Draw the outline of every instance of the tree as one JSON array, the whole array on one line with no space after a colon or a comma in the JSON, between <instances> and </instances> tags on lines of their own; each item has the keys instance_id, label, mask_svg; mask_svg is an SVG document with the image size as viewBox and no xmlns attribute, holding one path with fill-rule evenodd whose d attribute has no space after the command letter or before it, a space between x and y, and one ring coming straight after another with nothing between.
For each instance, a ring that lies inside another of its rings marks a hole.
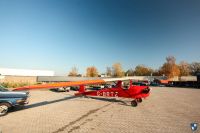
<instances>
[{"instance_id":1,"label":"tree","mask_svg":"<svg viewBox=\"0 0 200 133\"><path fill-rule=\"evenodd\" d=\"M154 69L156 70L153 70L152 76L162 76L162 75L160 71L161 70Z\"/></svg>"},{"instance_id":2,"label":"tree","mask_svg":"<svg viewBox=\"0 0 200 133\"><path fill-rule=\"evenodd\" d=\"M189 65L189 66L191 74L195 76L197 73L200 73L200 62L194 62Z\"/></svg>"},{"instance_id":3,"label":"tree","mask_svg":"<svg viewBox=\"0 0 200 133\"><path fill-rule=\"evenodd\" d=\"M78 70L75 66L73 67L72 68L70 72L69 72L68 76L77 76L78 74Z\"/></svg>"},{"instance_id":4,"label":"tree","mask_svg":"<svg viewBox=\"0 0 200 133\"><path fill-rule=\"evenodd\" d=\"M150 68L143 65L139 65L137 66L136 67L134 73L136 76L149 76L153 73L153 69Z\"/></svg>"},{"instance_id":5,"label":"tree","mask_svg":"<svg viewBox=\"0 0 200 133\"><path fill-rule=\"evenodd\" d=\"M126 71L125 76L134 76L134 72L133 69L130 69Z\"/></svg>"},{"instance_id":6,"label":"tree","mask_svg":"<svg viewBox=\"0 0 200 133\"><path fill-rule=\"evenodd\" d=\"M112 76L112 68L111 67L107 67L106 70L106 75L108 76Z\"/></svg>"},{"instance_id":7,"label":"tree","mask_svg":"<svg viewBox=\"0 0 200 133\"><path fill-rule=\"evenodd\" d=\"M179 65L180 75L181 76L188 76L190 74L190 70L189 65L187 62L183 61L181 61Z\"/></svg>"},{"instance_id":8,"label":"tree","mask_svg":"<svg viewBox=\"0 0 200 133\"><path fill-rule=\"evenodd\" d=\"M166 59L167 63L171 64L175 64L176 60L177 59L173 56L170 56L166 57Z\"/></svg>"},{"instance_id":9,"label":"tree","mask_svg":"<svg viewBox=\"0 0 200 133\"><path fill-rule=\"evenodd\" d=\"M98 77L98 71L96 67L94 66L90 66L92 67L88 67L86 71L86 76L89 77Z\"/></svg>"},{"instance_id":10,"label":"tree","mask_svg":"<svg viewBox=\"0 0 200 133\"><path fill-rule=\"evenodd\" d=\"M160 73L163 74L169 78L173 78L175 76L179 76L180 75L180 71L178 65L176 65L176 60L174 56L170 56L166 57L166 63L164 63L162 67L160 69Z\"/></svg>"},{"instance_id":11,"label":"tree","mask_svg":"<svg viewBox=\"0 0 200 133\"><path fill-rule=\"evenodd\" d=\"M122 67L120 63L117 63L113 64L113 68L112 66L113 72L113 77L120 77L124 76L124 73Z\"/></svg>"}]
</instances>

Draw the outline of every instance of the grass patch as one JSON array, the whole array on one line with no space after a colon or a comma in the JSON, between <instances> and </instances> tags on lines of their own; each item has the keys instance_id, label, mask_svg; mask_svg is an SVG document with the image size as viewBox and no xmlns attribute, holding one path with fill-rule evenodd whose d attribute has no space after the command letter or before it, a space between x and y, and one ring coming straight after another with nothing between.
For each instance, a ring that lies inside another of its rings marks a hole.
<instances>
[{"instance_id":1,"label":"grass patch","mask_svg":"<svg viewBox=\"0 0 200 133\"><path fill-rule=\"evenodd\" d=\"M26 86L33 85L33 84L26 82L15 83L13 82L4 82L0 84L6 88L14 88Z\"/></svg>"}]
</instances>

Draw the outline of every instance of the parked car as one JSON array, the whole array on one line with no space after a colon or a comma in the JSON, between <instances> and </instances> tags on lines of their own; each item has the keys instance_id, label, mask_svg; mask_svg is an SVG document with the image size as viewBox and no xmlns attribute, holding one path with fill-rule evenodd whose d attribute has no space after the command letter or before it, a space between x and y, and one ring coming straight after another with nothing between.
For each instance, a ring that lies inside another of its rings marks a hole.
<instances>
[{"instance_id":1,"label":"parked car","mask_svg":"<svg viewBox=\"0 0 200 133\"><path fill-rule=\"evenodd\" d=\"M92 86L86 89L90 90L101 90L102 89L101 86Z\"/></svg>"},{"instance_id":2,"label":"parked car","mask_svg":"<svg viewBox=\"0 0 200 133\"><path fill-rule=\"evenodd\" d=\"M28 104L28 102L29 92L21 92L9 91L9 90L4 88L4 87L0 85L0 116L6 115L11 108L19 106L25 106L23 105Z\"/></svg>"},{"instance_id":3,"label":"parked car","mask_svg":"<svg viewBox=\"0 0 200 133\"><path fill-rule=\"evenodd\" d=\"M112 85L110 84L106 84L105 83L104 88L112 88Z\"/></svg>"},{"instance_id":4,"label":"parked car","mask_svg":"<svg viewBox=\"0 0 200 133\"><path fill-rule=\"evenodd\" d=\"M69 92L70 88L71 87L61 87L57 88L54 88L50 89L51 91L62 92Z\"/></svg>"},{"instance_id":5,"label":"parked car","mask_svg":"<svg viewBox=\"0 0 200 133\"><path fill-rule=\"evenodd\" d=\"M166 85L165 84L161 84L157 82L151 82L150 86L165 87Z\"/></svg>"},{"instance_id":6,"label":"parked car","mask_svg":"<svg viewBox=\"0 0 200 133\"><path fill-rule=\"evenodd\" d=\"M151 82L150 86L159 86L160 84L156 82Z\"/></svg>"},{"instance_id":7,"label":"parked car","mask_svg":"<svg viewBox=\"0 0 200 133\"><path fill-rule=\"evenodd\" d=\"M141 86L148 86L147 83L143 82L133 82L132 85Z\"/></svg>"},{"instance_id":8,"label":"parked car","mask_svg":"<svg viewBox=\"0 0 200 133\"><path fill-rule=\"evenodd\" d=\"M79 89L79 87L75 86L70 87L70 90L73 91L78 91Z\"/></svg>"}]
</instances>

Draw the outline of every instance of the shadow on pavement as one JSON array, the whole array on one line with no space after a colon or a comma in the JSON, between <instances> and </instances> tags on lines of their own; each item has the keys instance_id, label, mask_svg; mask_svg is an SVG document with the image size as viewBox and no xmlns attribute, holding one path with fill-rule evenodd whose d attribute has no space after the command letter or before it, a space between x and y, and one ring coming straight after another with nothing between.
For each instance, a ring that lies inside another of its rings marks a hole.
<instances>
[{"instance_id":1,"label":"shadow on pavement","mask_svg":"<svg viewBox=\"0 0 200 133\"><path fill-rule=\"evenodd\" d=\"M17 107L10 110L10 113L15 112L21 110L23 110L33 108L47 105L63 101L72 99L82 97L80 96L69 96L71 97L66 97L64 98L51 101L45 101L32 104L21 107ZM124 101L115 99L115 98L110 99L110 98L93 97L91 97L85 96L85 98L89 98L97 100L105 101L110 102L117 102L118 104L126 106L131 106L129 105Z\"/></svg>"},{"instance_id":2,"label":"shadow on pavement","mask_svg":"<svg viewBox=\"0 0 200 133\"><path fill-rule=\"evenodd\" d=\"M47 105L59 102L72 99L77 98L79 97L75 96L69 96L71 97L66 97L64 98L51 101L45 101L32 104L24 106L25 107L18 107L14 108L9 112L13 112L18 111L22 109L24 110L27 109L38 107Z\"/></svg>"},{"instance_id":3,"label":"shadow on pavement","mask_svg":"<svg viewBox=\"0 0 200 133\"><path fill-rule=\"evenodd\" d=\"M127 106L131 106L132 105L128 105L125 101L114 99L116 98L109 99L111 98L107 99L109 98L97 97L87 97L85 98L89 98L97 100L111 102L115 102L121 105Z\"/></svg>"}]
</instances>

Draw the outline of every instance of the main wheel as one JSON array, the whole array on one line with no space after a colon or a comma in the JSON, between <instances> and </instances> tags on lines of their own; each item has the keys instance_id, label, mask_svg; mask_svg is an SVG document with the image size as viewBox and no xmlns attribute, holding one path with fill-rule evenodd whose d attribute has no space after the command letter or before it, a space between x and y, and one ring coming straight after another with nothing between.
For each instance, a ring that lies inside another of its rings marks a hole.
<instances>
[{"instance_id":1,"label":"main wheel","mask_svg":"<svg viewBox=\"0 0 200 133\"><path fill-rule=\"evenodd\" d=\"M9 103L0 103L0 116L6 115L10 107L11 107Z\"/></svg>"},{"instance_id":2,"label":"main wheel","mask_svg":"<svg viewBox=\"0 0 200 133\"><path fill-rule=\"evenodd\" d=\"M136 100L132 100L134 101L131 101L131 105L134 107L138 106L137 105L137 101Z\"/></svg>"},{"instance_id":3,"label":"main wheel","mask_svg":"<svg viewBox=\"0 0 200 133\"><path fill-rule=\"evenodd\" d=\"M141 103L142 102L142 98L137 98L139 99L136 99L138 103Z\"/></svg>"}]
</instances>

